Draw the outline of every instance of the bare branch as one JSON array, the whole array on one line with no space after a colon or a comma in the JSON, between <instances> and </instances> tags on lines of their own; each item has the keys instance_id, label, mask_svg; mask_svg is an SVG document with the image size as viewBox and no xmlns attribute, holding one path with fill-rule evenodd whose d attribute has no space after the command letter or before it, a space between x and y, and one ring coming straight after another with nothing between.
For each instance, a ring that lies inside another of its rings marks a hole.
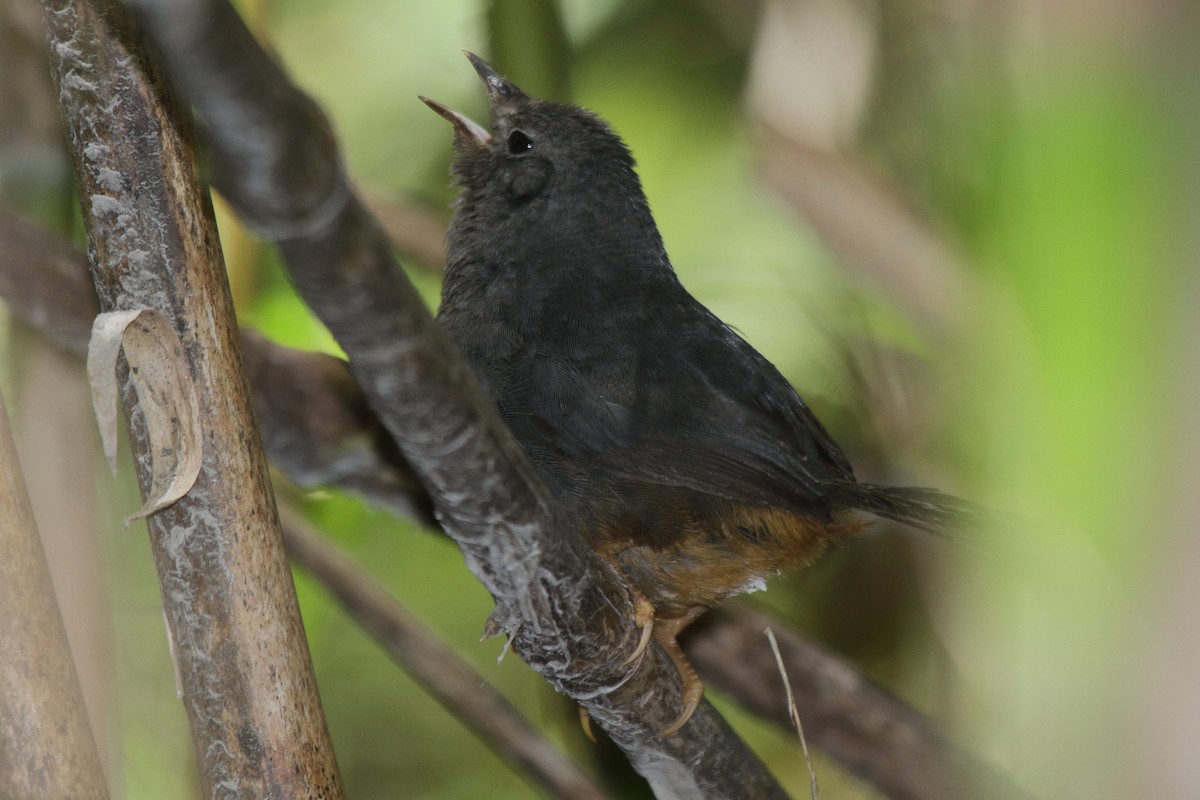
<instances>
[{"instance_id":1,"label":"bare branch","mask_svg":"<svg viewBox=\"0 0 1200 800\"><path fill-rule=\"evenodd\" d=\"M16 798L67 797L89 800L109 797L100 760L87 717L82 694L19 465L4 403L0 396L0 553L0 643L0 779L0 796Z\"/></svg>"},{"instance_id":2,"label":"bare branch","mask_svg":"<svg viewBox=\"0 0 1200 800\"><path fill-rule=\"evenodd\" d=\"M559 690L584 705L661 796L780 797L784 795L764 766L707 704L681 732L664 740L657 736L682 706L679 676L664 654L656 650L633 671L621 662L637 640L629 592L584 545L584 536L556 508L515 442L479 392L470 373L394 261L387 241L348 187L327 121L312 101L293 87L257 44L227 2L195 0L136 3L166 59L174 80L206 121L218 188L245 219L278 243L297 288L349 355L351 369L373 408L431 494L444 527L460 546L468 565L498 602L492 621L511 635L515 651Z\"/></svg>"},{"instance_id":3,"label":"bare branch","mask_svg":"<svg viewBox=\"0 0 1200 800\"><path fill-rule=\"evenodd\" d=\"M285 543L292 558L309 572L345 607L350 616L381 644L393 658L436 699L513 768L551 796L579 800L605 797L601 791L587 775L553 748L533 729L524 717L467 664L405 609L372 577L332 546L298 513L283 503L280 508Z\"/></svg>"},{"instance_id":4,"label":"bare branch","mask_svg":"<svg viewBox=\"0 0 1200 800\"><path fill-rule=\"evenodd\" d=\"M150 516L148 527L205 796L295 796L337 798L342 796L276 516L266 465L255 428L210 204L199 184L190 145L176 109L164 100L124 8L101 1L47 0L45 14L52 69L66 125L89 238L93 276L103 311L155 308L177 333L203 425L203 458L197 480L179 502ZM122 370L123 404L144 496L149 493L153 460L165 456L161 449L151 452L150 424L128 370Z\"/></svg>"}]
</instances>

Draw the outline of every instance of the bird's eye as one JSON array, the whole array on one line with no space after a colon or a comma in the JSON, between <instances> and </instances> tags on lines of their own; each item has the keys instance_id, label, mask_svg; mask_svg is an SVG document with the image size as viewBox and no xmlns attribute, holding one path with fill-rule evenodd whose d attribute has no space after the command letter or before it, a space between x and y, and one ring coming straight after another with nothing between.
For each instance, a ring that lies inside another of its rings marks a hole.
<instances>
[{"instance_id":1,"label":"bird's eye","mask_svg":"<svg viewBox=\"0 0 1200 800\"><path fill-rule=\"evenodd\" d=\"M519 130L514 130L509 135L507 141L507 145L509 152L515 155L520 155L532 149L534 145L533 141L523 132Z\"/></svg>"}]
</instances>

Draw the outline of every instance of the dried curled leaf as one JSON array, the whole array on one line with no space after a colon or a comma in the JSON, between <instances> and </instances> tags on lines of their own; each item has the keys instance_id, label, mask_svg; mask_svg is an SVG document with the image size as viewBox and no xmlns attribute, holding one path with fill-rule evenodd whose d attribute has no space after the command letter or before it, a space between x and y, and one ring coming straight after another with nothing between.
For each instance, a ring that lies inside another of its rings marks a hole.
<instances>
[{"instance_id":1,"label":"dried curled leaf","mask_svg":"<svg viewBox=\"0 0 1200 800\"><path fill-rule=\"evenodd\" d=\"M116 468L117 401L116 360L123 348L129 369L129 374L145 424L151 452L151 482L143 508L124 519L126 524L169 506L184 496L196 480L202 461L202 434L195 390L179 339L168 319L157 310L143 309L103 313L95 319L88 351L87 370L92 392L94 412L99 426L104 452L114 473Z\"/></svg>"}]
</instances>

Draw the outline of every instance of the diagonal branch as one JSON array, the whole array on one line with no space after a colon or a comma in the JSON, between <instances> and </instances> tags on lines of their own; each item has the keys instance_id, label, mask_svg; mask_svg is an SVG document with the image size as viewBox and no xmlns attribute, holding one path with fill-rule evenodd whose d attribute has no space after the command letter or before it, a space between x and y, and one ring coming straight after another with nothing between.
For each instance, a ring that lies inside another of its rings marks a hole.
<instances>
[{"instance_id":1,"label":"diagonal branch","mask_svg":"<svg viewBox=\"0 0 1200 800\"><path fill-rule=\"evenodd\" d=\"M299 291L349 355L351 369L368 400L431 495L442 523L498 604L492 620L511 635L515 651L559 690L584 705L662 796L780 797L784 794L760 762L707 704L680 734L666 739L656 736L682 705L679 678L666 656L656 650L633 671L621 663L637 639L629 593L584 545L583 535L557 510L512 438L477 389L471 375L393 259L388 243L348 186L327 121L309 98L298 91L259 47L231 7L221 0L175 0L136 3L178 87L206 121L217 186L247 222L277 242Z\"/></svg>"}]
</instances>

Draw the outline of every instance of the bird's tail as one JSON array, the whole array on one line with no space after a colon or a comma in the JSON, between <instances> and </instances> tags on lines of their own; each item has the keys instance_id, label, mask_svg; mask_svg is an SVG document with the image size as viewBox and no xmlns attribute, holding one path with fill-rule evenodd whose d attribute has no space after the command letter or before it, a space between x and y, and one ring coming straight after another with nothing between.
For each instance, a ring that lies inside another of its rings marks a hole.
<instances>
[{"instance_id":1,"label":"bird's tail","mask_svg":"<svg viewBox=\"0 0 1200 800\"><path fill-rule=\"evenodd\" d=\"M989 510L976 504L933 489L913 487L893 487L847 481L834 484L834 496L846 506L932 533L957 538L978 536L995 515Z\"/></svg>"}]
</instances>

